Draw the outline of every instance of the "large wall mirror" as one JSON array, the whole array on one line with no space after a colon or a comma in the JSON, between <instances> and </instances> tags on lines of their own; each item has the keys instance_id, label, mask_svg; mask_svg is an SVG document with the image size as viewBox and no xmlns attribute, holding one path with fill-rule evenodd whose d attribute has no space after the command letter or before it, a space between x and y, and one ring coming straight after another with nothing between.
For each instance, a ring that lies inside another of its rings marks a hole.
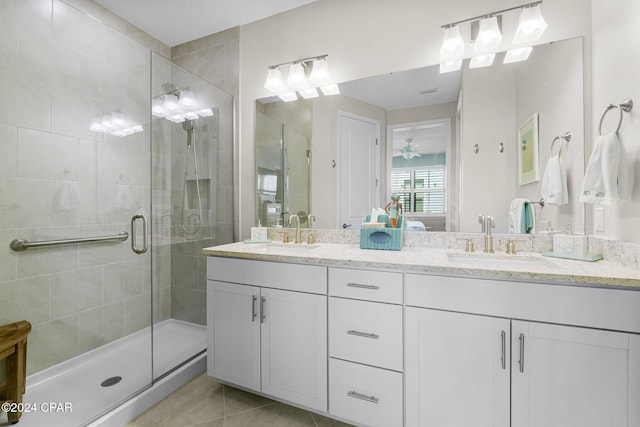
<instances>
[{"instance_id":1,"label":"large wall mirror","mask_svg":"<svg viewBox=\"0 0 640 427\"><path fill-rule=\"evenodd\" d=\"M550 156L561 154L561 162L567 174L568 203L561 205L535 204L536 231L563 230L570 224L574 232L585 232L584 209L577 196L584 171L584 79L582 38L575 38L535 47L527 61L502 65L503 55L498 54L492 67L470 69L466 63L458 72L440 74L438 65L340 83L341 95L285 103L276 97L256 101L256 137L257 217L263 225L287 224L287 214L298 214L308 227L307 214L314 213L321 228L355 227L359 224L345 224L340 215L341 205L359 198L341 197L341 163L350 162L355 166L374 158L375 165L367 170L367 180L378 195L376 202L384 206L392 194L400 195L408 219L424 225L424 230L479 232L478 215L495 216L496 232L508 232L509 209L512 199L523 198L538 202L541 197L541 180L520 185L518 161L523 144L518 141L519 130L533 116L537 117L537 162L541 179ZM379 156L373 157L351 153L345 158L338 149L344 136L339 119L341 114L358 115L379 124L379 134L374 137ZM359 207L349 206L364 217L372 208L370 200ZM571 141L553 140L571 132Z\"/></svg>"}]
</instances>

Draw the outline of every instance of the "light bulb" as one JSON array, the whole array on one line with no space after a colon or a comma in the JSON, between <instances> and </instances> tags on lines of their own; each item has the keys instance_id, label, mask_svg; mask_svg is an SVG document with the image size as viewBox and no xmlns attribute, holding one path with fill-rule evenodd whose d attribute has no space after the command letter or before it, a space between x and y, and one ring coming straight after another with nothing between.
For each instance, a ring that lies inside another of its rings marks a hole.
<instances>
[{"instance_id":1,"label":"light bulb","mask_svg":"<svg viewBox=\"0 0 640 427\"><path fill-rule=\"evenodd\" d=\"M470 70L472 68L479 68L484 67L491 66L493 62L495 57L495 53L490 53L492 54L480 55L476 56L471 59L469 66Z\"/></svg>"},{"instance_id":2,"label":"light bulb","mask_svg":"<svg viewBox=\"0 0 640 427\"><path fill-rule=\"evenodd\" d=\"M502 40L502 35L499 28L497 16L493 16L483 19L480 23L479 31L474 46L474 53L479 53L491 51L496 49L499 47Z\"/></svg>"},{"instance_id":3,"label":"light bulb","mask_svg":"<svg viewBox=\"0 0 640 427\"><path fill-rule=\"evenodd\" d=\"M176 111L178 108L178 97L174 95L164 95L163 98L163 102L162 107L165 111L170 112Z\"/></svg>"},{"instance_id":4,"label":"light bulb","mask_svg":"<svg viewBox=\"0 0 640 427\"><path fill-rule=\"evenodd\" d=\"M295 92L286 92L288 93L283 93L278 95L279 98L286 102L289 102L297 100L297 96Z\"/></svg>"},{"instance_id":5,"label":"light bulb","mask_svg":"<svg viewBox=\"0 0 640 427\"><path fill-rule=\"evenodd\" d=\"M524 8L520 15L517 29L513 41L514 44L525 43L529 43L538 40L542 35L548 26L542 15L541 10L539 5L536 6Z\"/></svg>"},{"instance_id":6,"label":"light bulb","mask_svg":"<svg viewBox=\"0 0 640 427\"><path fill-rule=\"evenodd\" d=\"M340 94L339 86L336 84L333 84L329 85L320 87L322 93L326 96L336 95Z\"/></svg>"},{"instance_id":7,"label":"light bulb","mask_svg":"<svg viewBox=\"0 0 640 427\"><path fill-rule=\"evenodd\" d=\"M459 58L464 55L464 44L458 26L452 26L444 29L444 32L442 44L440 52L441 61L447 61Z\"/></svg>"},{"instance_id":8,"label":"light bulb","mask_svg":"<svg viewBox=\"0 0 640 427\"><path fill-rule=\"evenodd\" d=\"M325 58L314 61L313 68L309 80L315 84L321 86L319 85L324 85L328 83L330 79L329 76L328 64Z\"/></svg>"},{"instance_id":9,"label":"light bulb","mask_svg":"<svg viewBox=\"0 0 640 427\"><path fill-rule=\"evenodd\" d=\"M268 75L264 87L269 90L274 92L278 92L284 89L285 87L281 71L277 68L273 68L268 70Z\"/></svg>"},{"instance_id":10,"label":"light bulb","mask_svg":"<svg viewBox=\"0 0 640 427\"><path fill-rule=\"evenodd\" d=\"M183 106L184 107L192 107L196 105L196 103L195 98L191 90L185 89L187 90L182 90L179 95L179 105Z\"/></svg>"},{"instance_id":11,"label":"light bulb","mask_svg":"<svg viewBox=\"0 0 640 427\"><path fill-rule=\"evenodd\" d=\"M462 60L458 58L458 60L447 61L443 63L440 64L439 72L442 73L446 73L460 70L462 64Z\"/></svg>"},{"instance_id":12,"label":"light bulb","mask_svg":"<svg viewBox=\"0 0 640 427\"><path fill-rule=\"evenodd\" d=\"M304 87L307 83L305 72L302 63L295 63L290 66L289 74L287 80L287 85L293 88L298 89Z\"/></svg>"},{"instance_id":13,"label":"light bulb","mask_svg":"<svg viewBox=\"0 0 640 427\"><path fill-rule=\"evenodd\" d=\"M506 54L503 62L504 64L516 62L523 61L527 60L531 53L533 49L532 47L525 47L519 48L509 50Z\"/></svg>"},{"instance_id":14,"label":"light bulb","mask_svg":"<svg viewBox=\"0 0 640 427\"><path fill-rule=\"evenodd\" d=\"M309 89L300 90L299 93L304 99L308 99L315 98L319 96L319 94L316 88L307 88Z\"/></svg>"}]
</instances>

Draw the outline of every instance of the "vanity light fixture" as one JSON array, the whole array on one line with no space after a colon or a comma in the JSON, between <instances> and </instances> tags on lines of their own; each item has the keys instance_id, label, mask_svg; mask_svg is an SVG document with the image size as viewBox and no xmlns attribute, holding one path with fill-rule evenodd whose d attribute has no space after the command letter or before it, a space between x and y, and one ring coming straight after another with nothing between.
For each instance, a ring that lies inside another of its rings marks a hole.
<instances>
[{"instance_id":1,"label":"vanity light fixture","mask_svg":"<svg viewBox=\"0 0 640 427\"><path fill-rule=\"evenodd\" d=\"M513 41L514 44L530 43L539 39L548 26L542 15L539 4L524 6L519 18L518 25Z\"/></svg>"},{"instance_id":2,"label":"vanity light fixture","mask_svg":"<svg viewBox=\"0 0 640 427\"><path fill-rule=\"evenodd\" d=\"M321 59L314 61L312 71L309 77L309 81L319 86L325 85L330 83L329 77L328 65L326 57Z\"/></svg>"},{"instance_id":3,"label":"vanity light fixture","mask_svg":"<svg viewBox=\"0 0 640 427\"><path fill-rule=\"evenodd\" d=\"M440 64L440 70L439 68L440 73L446 73L460 70L462 63L462 59L457 59L459 60L454 60L445 62Z\"/></svg>"},{"instance_id":4,"label":"vanity light fixture","mask_svg":"<svg viewBox=\"0 0 640 427\"><path fill-rule=\"evenodd\" d=\"M111 135L121 137L144 131L142 126L129 123L126 119L123 113L119 110L115 110L101 115L93 119L89 129L91 131L101 133L107 133Z\"/></svg>"},{"instance_id":5,"label":"vanity light fixture","mask_svg":"<svg viewBox=\"0 0 640 427\"><path fill-rule=\"evenodd\" d=\"M304 89L299 91L299 93L304 99L308 99L315 98L319 96L318 90L315 88L307 88L309 89Z\"/></svg>"},{"instance_id":6,"label":"vanity light fixture","mask_svg":"<svg viewBox=\"0 0 640 427\"><path fill-rule=\"evenodd\" d=\"M169 85L169 93L164 94L157 97L152 100L152 115L156 117L163 118L175 123L180 123L186 120L194 120L200 117L208 117L214 114L212 108L204 108L198 104L193 92L189 89L179 89L172 85Z\"/></svg>"},{"instance_id":7,"label":"vanity light fixture","mask_svg":"<svg viewBox=\"0 0 640 427\"><path fill-rule=\"evenodd\" d=\"M278 95L279 98L285 102L289 102L294 101L298 99L296 93L297 92L285 92L287 93L282 93Z\"/></svg>"},{"instance_id":8,"label":"vanity light fixture","mask_svg":"<svg viewBox=\"0 0 640 427\"><path fill-rule=\"evenodd\" d=\"M477 68L486 67L491 66L495 58L496 53L489 53L491 54L480 55L472 57L469 66L470 69Z\"/></svg>"},{"instance_id":9,"label":"vanity light fixture","mask_svg":"<svg viewBox=\"0 0 640 427\"><path fill-rule=\"evenodd\" d=\"M503 62L504 64L522 61L525 61L530 55L533 49L530 45L529 47L518 48L512 49L506 52L505 57Z\"/></svg>"},{"instance_id":10,"label":"vanity light fixture","mask_svg":"<svg viewBox=\"0 0 640 427\"><path fill-rule=\"evenodd\" d=\"M440 52L440 57L442 62L450 62L453 60L460 59L464 54L464 42L461 36L459 28L457 25L452 25L444 28L444 32L442 44Z\"/></svg>"},{"instance_id":11,"label":"vanity light fixture","mask_svg":"<svg viewBox=\"0 0 640 427\"><path fill-rule=\"evenodd\" d=\"M305 73L304 66L298 62L291 65L289 70L289 74L286 81L287 85L295 89L301 89L307 85L307 79Z\"/></svg>"},{"instance_id":12,"label":"vanity light fixture","mask_svg":"<svg viewBox=\"0 0 640 427\"><path fill-rule=\"evenodd\" d=\"M282 75L281 71L277 68L269 68L266 81L264 87L273 92L277 92L285 88L285 84Z\"/></svg>"},{"instance_id":13,"label":"vanity light fixture","mask_svg":"<svg viewBox=\"0 0 640 427\"><path fill-rule=\"evenodd\" d=\"M515 10L521 10L516 31L512 43L516 45L533 42L539 39L547 26L540 9L542 0L529 3L446 24L442 26L444 32L442 44L440 50L440 73L444 73L459 70L464 59L465 43L461 33L461 24L470 23L471 28L474 56L470 62L470 68L476 68L491 65L497 51L503 43L503 36L501 30L502 19L507 19L502 15ZM504 63L516 62L526 60L532 51L532 46L522 46L518 48L510 47L505 56ZM507 25L506 28L514 28Z\"/></svg>"},{"instance_id":14,"label":"vanity light fixture","mask_svg":"<svg viewBox=\"0 0 640 427\"><path fill-rule=\"evenodd\" d=\"M473 52L477 54L490 52L498 49L502 40L502 34L499 25L497 16L489 16L481 20L477 37L475 41Z\"/></svg>"},{"instance_id":15,"label":"vanity light fixture","mask_svg":"<svg viewBox=\"0 0 640 427\"><path fill-rule=\"evenodd\" d=\"M319 96L318 88L326 96L340 94L338 85L332 82L329 71L327 59L327 55L320 55L322 56L311 57L275 65L269 67L267 78L265 82L264 87L277 95L281 99L286 102L292 101L298 99L298 95L306 99L314 98ZM283 78L281 68L288 66L288 74L285 82ZM311 70L308 79L307 77L307 70Z\"/></svg>"},{"instance_id":16,"label":"vanity light fixture","mask_svg":"<svg viewBox=\"0 0 640 427\"><path fill-rule=\"evenodd\" d=\"M325 86L321 86L320 89L325 96L327 96L336 95L340 93L339 88L337 84L332 84Z\"/></svg>"}]
</instances>

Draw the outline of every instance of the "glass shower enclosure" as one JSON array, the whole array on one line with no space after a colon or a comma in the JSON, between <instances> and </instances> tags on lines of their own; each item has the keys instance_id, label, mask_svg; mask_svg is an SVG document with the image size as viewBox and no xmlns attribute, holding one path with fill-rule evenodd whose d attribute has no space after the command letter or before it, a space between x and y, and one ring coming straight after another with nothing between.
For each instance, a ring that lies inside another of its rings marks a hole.
<instances>
[{"instance_id":1,"label":"glass shower enclosure","mask_svg":"<svg viewBox=\"0 0 640 427\"><path fill-rule=\"evenodd\" d=\"M205 315L206 260L200 249L233 241L233 97L61 0L7 0L0 13L0 179L0 325L26 320L33 326L28 341L26 401L71 403L74 411L58 413L23 413L20 425L85 425L146 389L177 368L206 352ZM7 374L0 360L0 386ZM162 114L157 107L169 108Z\"/></svg>"}]
</instances>

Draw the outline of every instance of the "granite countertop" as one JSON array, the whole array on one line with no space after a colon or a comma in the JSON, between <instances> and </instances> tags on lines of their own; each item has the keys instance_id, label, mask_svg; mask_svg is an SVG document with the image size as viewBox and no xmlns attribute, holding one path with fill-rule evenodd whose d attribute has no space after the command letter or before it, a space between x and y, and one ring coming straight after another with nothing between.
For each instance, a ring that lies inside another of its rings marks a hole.
<instances>
[{"instance_id":1,"label":"granite countertop","mask_svg":"<svg viewBox=\"0 0 640 427\"><path fill-rule=\"evenodd\" d=\"M640 290L640 271L616 262L604 260L593 262L579 261L543 256L539 253L523 252L513 255L497 252L493 254L487 254L480 252L466 253L461 250L413 247L405 247L400 251L370 250L362 249L356 244L317 243L313 245L275 242L271 243L254 243L248 244L240 242L202 249L205 255L219 256L246 259L357 268L376 268L408 272L502 280L529 281L560 284L605 287Z\"/></svg>"}]
</instances>

